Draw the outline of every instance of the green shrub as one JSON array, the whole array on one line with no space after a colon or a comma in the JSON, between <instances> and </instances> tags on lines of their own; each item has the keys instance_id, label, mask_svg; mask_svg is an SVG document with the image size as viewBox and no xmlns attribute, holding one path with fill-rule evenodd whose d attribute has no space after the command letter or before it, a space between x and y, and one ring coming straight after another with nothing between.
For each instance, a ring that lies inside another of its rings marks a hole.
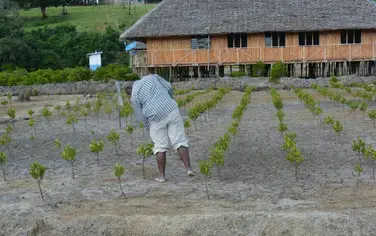
<instances>
[{"instance_id":1,"label":"green shrub","mask_svg":"<svg viewBox=\"0 0 376 236\"><path fill-rule=\"evenodd\" d=\"M336 76L332 76L329 81L331 83L329 84L334 84L338 82L339 82L339 81Z\"/></svg>"},{"instance_id":2,"label":"green shrub","mask_svg":"<svg viewBox=\"0 0 376 236\"><path fill-rule=\"evenodd\" d=\"M280 78L284 76L286 73L286 65L282 62L277 62L272 66L270 78L270 82L274 83L278 83Z\"/></svg>"},{"instance_id":3,"label":"green shrub","mask_svg":"<svg viewBox=\"0 0 376 236\"><path fill-rule=\"evenodd\" d=\"M240 77L247 76L246 72L240 71L237 71L233 72L229 75L232 77Z\"/></svg>"},{"instance_id":4,"label":"green shrub","mask_svg":"<svg viewBox=\"0 0 376 236\"><path fill-rule=\"evenodd\" d=\"M261 61L259 61L254 65L252 65L252 76L255 77L260 77L264 76L265 68L266 65Z\"/></svg>"}]
</instances>

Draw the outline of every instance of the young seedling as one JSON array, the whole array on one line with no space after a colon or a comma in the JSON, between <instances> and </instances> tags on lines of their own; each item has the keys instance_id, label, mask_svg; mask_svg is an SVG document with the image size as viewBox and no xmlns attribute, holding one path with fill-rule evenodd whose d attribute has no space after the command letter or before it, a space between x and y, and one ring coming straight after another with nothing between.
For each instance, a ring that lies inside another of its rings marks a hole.
<instances>
[{"instance_id":1,"label":"young seedling","mask_svg":"<svg viewBox=\"0 0 376 236\"><path fill-rule=\"evenodd\" d=\"M11 118L11 122L14 128L14 120L16 116L16 110L13 108L8 108L7 113L7 115Z\"/></svg>"},{"instance_id":2,"label":"young seedling","mask_svg":"<svg viewBox=\"0 0 376 236\"><path fill-rule=\"evenodd\" d=\"M2 100L1 103L1 105L3 105L6 111L7 109L8 101L6 100Z\"/></svg>"},{"instance_id":3,"label":"young seedling","mask_svg":"<svg viewBox=\"0 0 376 236\"><path fill-rule=\"evenodd\" d=\"M0 139L0 144L1 146L5 146L8 150L10 158L11 156L11 150L10 145L11 139L8 133L6 132L4 133L3 133Z\"/></svg>"},{"instance_id":4,"label":"young seedling","mask_svg":"<svg viewBox=\"0 0 376 236\"><path fill-rule=\"evenodd\" d=\"M44 176L46 169L46 167L40 164L36 161L30 166L30 170L29 172L32 177L37 180L38 185L42 199L44 199L44 198L41 187L40 183Z\"/></svg>"},{"instance_id":5,"label":"young seedling","mask_svg":"<svg viewBox=\"0 0 376 236\"><path fill-rule=\"evenodd\" d=\"M368 108L368 106L367 102L363 101L362 102L360 106L360 108L359 108L362 113L363 117L363 123L365 120L365 114Z\"/></svg>"},{"instance_id":6,"label":"young seedling","mask_svg":"<svg viewBox=\"0 0 376 236\"><path fill-rule=\"evenodd\" d=\"M211 162L207 160L199 160L198 164L199 166L200 171L205 177L205 185L207 197L208 200L210 200L210 197L208 189L208 178L210 177L211 173Z\"/></svg>"},{"instance_id":7,"label":"young seedling","mask_svg":"<svg viewBox=\"0 0 376 236\"><path fill-rule=\"evenodd\" d=\"M103 151L104 145L104 141L102 140L98 140L98 141L94 139L90 142L89 148L90 146L90 151L96 154L97 167L98 165L99 167L99 153Z\"/></svg>"},{"instance_id":8,"label":"young seedling","mask_svg":"<svg viewBox=\"0 0 376 236\"><path fill-rule=\"evenodd\" d=\"M376 150L371 147L370 146L368 151L370 154L372 162L372 169L373 171L372 178L375 179L375 171L376 165L375 167L376 161Z\"/></svg>"},{"instance_id":9,"label":"young seedling","mask_svg":"<svg viewBox=\"0 0 376 236\"><path fill-rule=\"evenodd\" d=\"M228 132L232 135L233 139L234 143L235 141L235 137L238 132L239 121L238 123L238 121L234 121L230 127L228 128Z\"/></svg>"},{"instance_id":10,"label":"young seedling","mask_svg":"<svg viewBox=\"0 0 376 236\"><path fill-rule=\"evenodd\" d=\"M363 169L360 164L356 164L354 168L353 176L356 177L357 182L356 183L357 189L359 186L359 181L360 177L363 173Z\"/></svg>"},{"instance_id":11,"label":"young seedling","mask_svg":"<svg viewBox=\"0 0 376 236\"><path fill-rule=\"evenodd\" d=\"M370 119L372 119L373 123L373 128L376 128L376 123L375 125L376 117L376 110L373 110L368 113Z\"/></svg>"},{"instance_id":12,"label":"young seedling","mask_svg":"<svg viewBox=\"0 0 376 236\"><path fill-rule=\"evenodd\" d=\"M134 130L134 126L130 125L127 125L125 129L125 130L128 134L130 138L131 144L132 147L133 145L132 134Z\"/></svg>"},{"instance_id":13,"label":"young seedling","mask_svg":"<svg viewBox=\"0 0 376 236\"><path fill-rule=\"evenodd\" d=\"M99 115L102 105L102 100L98 99L95 103L94 107L93 108L93 112L97 113L96 114L98 124L99 122Z\"/></svg>"},{"instance_id":14,"label":"young seedling","mask_svg":"<svg viewBox=\"0 0 376 236\"><path fill-rule=\"evenodd\" d=\"M143 156L143 179L145 179L145 160L150 157L153 153L153 144L142 144L138 147L137 151L137 155L142 156Z\"/></svg>"},{"instance_id":15,"label":"young seedling","mask_svg":"<svg viewBox=\"0 0 376 236\"><path fill-rule=\"evenodd\" d=\"M71 165L72 175L73 180L75 178L74 171L74 163L76 155L76 148L74 148L69 144L67 144L64 148L62 152L61 153L61 157Z\"/></svg>"},{"instance_id":16,"label":"young seedling","mask_svg":"<svg viewBox=\"0 0 376 236\"><path fill-rule=\"evenodd\" d=\"M8 181L6 179L5 167L7 162L7 157L5 153L4 152L0 152L0 164L2 169L3 175L3 176L4 181Z\"/></svg>"},{"instance_id":17,"label":"young seedling","mask_svg":"<svg viewBox=\"0 0 376 236\"><path fill-rule=\"evenodd\" d=\"M111 115L113 111L112 108L109 103L106 103L105 106L105 114L107 114L109 118L109 121L111 119Z\"/></svg>"},{"instance_id":18,"label":"young seedling","mask_svg":"<svg viewBox=\"0 0 376 236\"><path fill-rule=\"evenodd\" d=\"M76 134L75 126L78 122L77 116L76 118L73 114L71 114L67 117L66 122L66 124L69 125L71 125L73 129L73 133Z\"/></svg>"},{"instance_id":19,"label":"young seedling","mask_svg":"<svg viewBox=\"0 0 376 236\"><path fill-rule=\"evenodd\" d=\"M295 168L295 174L296 182L298 182L298 170L300 165L304 160L304 158L299 149L296 145L294 141L293 142L286 158L289 162L293 164Z\"/></svg>"},{"instance_id":20,"label":"young seedling","mask_svg":"<svg viewBox=\"0 0 376 236\"><path fill-rule=\"evenodd\" d=\"M188 110L188 114L189 120L190 118L193 122L194 123L195 131L197 131L196 121L200 114L200 113L197 107L194 107Z\"/></svg>"},{"instance_id":21,"label":"young seedling","mask_svg":"<svg viewBox=\"0 0 376 236\"><path fill-rule=\"evenodd\" d=\"M90 114L92 107L91 103L87 102L88 103L85 103L84 107L85 107L90 117L91 114Z\"/></svg>"},{"instance_id":22,"label":"young seedling","mask_svg":"<svg viewBox=\"0 0 376 236\"><path fill-rule=\"evenodd\" d=\"M139 122L138 125L139 123L139 127L142 131L142 137L144 138L145 137L144 132L144 126L143 122Z\"/></svg>"},{"instance_id":23,"label":"young seedling","mask_svg":"<svg viewBox=\"0 0 376 236\"><path fill-rule=\"evenodd\" d=\"M278 130L278 131L282 133L282 136L284 132L288 131L288 128L286 124L284 123L279 123Z\"/></svg>"},{"instance_id":24,"label":"young seedling","mask_svg":"<svg viewBox=\"0 0 376 236\"><path fill-rule=\"evenodd\" d=\"M8 100L10 105L11 105L12 99L12 94L10 93L7 94L7 98Z\"/></svg>"},{"instance_id":25,"label":"young seedling","mask_svg":"<svg viewBox=\"0 0 376 236\"><path fill-rule=\"evenodd\" d=\"M56 105L54 108L54 109L58 114L59 118L60 116L61 106L60 105Z\"/></svg>"},{"instance_id":26,"label":"young seedling","mask_svg":"<svg viewBox=\"0 0 376 236\"><path fill-rule=\"evenodd\" d=\"M189 119L186 119L184 122L184 127L187 131L187 132L189 136L189 132L191 125L191 123Z\"/></svg>"},{"instance_id":27,"label":"young seedling","mask_svg":"<svg viewBox=\"0 0 376 236\"><path fill-rule=\"evenodd\" d=\"M285 115L283 111L284 110L278 110L276 115L280 123L282 123L283 119Z\"/></svg>"},{"instance_id":28,"label":"young seedling","mask_svg":"<svg viewBox=\"0 0 376 236\"><path fill-rule=\"evenodd\" d=\"M339 122L341 121L336 120L333 126L334 131L337 133L338 139L339 144L340 142L340 132L344 131L343 130L343 125Z\"/></svg>"},{"instance_id":29,"label":"young seedling","mask_svg":"<svg viewBox=\"0 0 376 236\"><path fill-rule=\"evenodd\" d=\"M89 114L85 107L81 107L80 114L83 119L85 123L85 128L87 128L87 121Z\"/></svg>"},{"instance_id":30,"label":"young seedling","mask_svg":"<svg viewBox=\"0 0 376 236\"><path fill-rule=\"evenodd\" d=\"M61 113L60 111L60 117L62 117L64 121L65 124L66 122L66 114L63 110Z\"/></svg>"},{"instance_id":31,"label":"young seedling","mask_svg":"<svg viewBox=\"0 0 376 236\"><path fill-rule=\"evenodd\" d=\"M71 110L71 105L69 100L67 100L65 106L65 110L67 110L67 111Z\"/></svg>"},{"instance_id":32,"label":"young seedling","mask_svg":"<svg viewBox=\"0 0 376 236\"><path fill-rule=\"evenodd\" d=\"M42 109L42 114L46 119L49 123L50 125L50 117L52 116L52 112L46 107Z\"/></svg>"},{"instance_id":33,"label":"young seedling","mask_svg":"<svg viewBox=\"0 0 376 236\"><path fill-rule=\"evenodd\" d=\"M116 132L116 131L112 129L109 133L107 137L107 138L110 142L114 144L115 148L116 154L118 154L118 143L120 139L120 134Z\"/></svg>"},{"instance_id":34,"label":"young seedling","mask_svg":"<svg viewBox=\"0 0 376 236\"><path fill-rule=\"evenodd\" d=\"M219 177L220 175L220 168L224 166L224 150L223 150L219 147L213 147L211 151L211 154L209 159L213 165L214 164L217 168L217 171Z\"/></svg>"},{"instance_id":35,"label":"young seedling","mask_svg":"<svg viewBox=\"0 0 376 236\"><path fill-rule=\"evenodd\" d=\"M126 119L127 124L128 122L128 118L131 118L134 111L132 106L130 102L125 102L123 106L121 108L121 117L125 117Z\"/></svg>"},{"instance_id":36,"label":"young seedling","mask_svg":"<svg viewBox=\"0 0 376 236\"><path fill-rule=\"evenodd\" d=\"M361 159L361 153L363 153L366 147L366 145L364 141L359 137L356 139L358 140L354 140L352 146L353 151L357 153L359 158L360 161Z\"/></svg>"},{"instance_id":37,"label":"young seedling","mask_svg":"<svg viewBox=\"0 0 376 236\"><path fill-rule=\"evenodd\" d=\"M54 144L57 149L60 149L61 147L61 142L59 138L57 138L54 140Z\"/></svg>"},{"instance_id":38,"label":"young seedling","mask_svg":"<svg viewBox=\"0 0 376 236\"><path fill-rule=\"evenodd\" d=\"M120 189L125 199L126 197L126 196L122 188L121 181L121 177L124 175L125 171L124 167L121 165L117 163L116 165L115 163L114 170L115 176L118 178L119 182Z\"/></svg>"},{"instance_id":39,"label":"young seedling","mask_svg":"<svg viewBox=\"0 0 376 236\"><path fill-rule=\"evenodd\" d=\"M79 116L80 107L78 105L74 105L72 111L77 115L75 116Z\"/></svg>"},{"instance_id":40,"label":"young seedling","mask_svg":"<svg viewBox=\"0 0 376 236\"><path fill-rule=\"evenodd\" d=\"M33 127L35 137L36 135L35 120L32 118L30 118L28 122L28 124L32 129Z\"/></svg>"}]
</instances>

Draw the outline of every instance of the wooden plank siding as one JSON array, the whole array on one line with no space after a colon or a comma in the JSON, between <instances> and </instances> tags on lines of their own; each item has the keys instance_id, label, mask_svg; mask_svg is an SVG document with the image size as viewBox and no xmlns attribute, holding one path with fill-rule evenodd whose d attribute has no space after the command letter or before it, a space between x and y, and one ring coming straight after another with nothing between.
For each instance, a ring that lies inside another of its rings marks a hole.
<instances>
[{"instance_id":1,"label":"wooden plank siding","mask_svg":"<svg viewBox=\"0 0 376 236\"><path fill-rule=\"evenodd\" d=\"M248 35L248 43L247 48L227 48L227 35L221 35L211 36L211 46L210 50L205 49L191 50L191 37L155 38L150 38L146 40L147 46L147 62L148 66L175 66L217 64L221 65L228 64L253 64L260 60L266 63L273 63L278 61L295 62L343 61L373 60L375 56L376 50L375 46L376 42L376 31L362 31L362 43L349 45L345 44L341 44L341 36L340 31L335 31L331 32L320 32L320 45L316 46L299 46L299 33L286 33L286 47L272 48L265 47L265 41L263 33Z\"/></svg>"}]
</instances>

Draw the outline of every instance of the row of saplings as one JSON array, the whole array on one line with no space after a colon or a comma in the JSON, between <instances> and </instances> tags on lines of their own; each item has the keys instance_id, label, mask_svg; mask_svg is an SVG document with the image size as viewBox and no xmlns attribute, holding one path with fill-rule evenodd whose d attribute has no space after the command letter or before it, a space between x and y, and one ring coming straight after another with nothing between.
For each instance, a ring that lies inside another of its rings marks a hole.
<instances>
[{"instance_id":1,"label":"row of saplings","mask_svg":"<svg viewBox=\"0 0 376 236\"><path fill-rule=\"evenodd\" d=\"M78 97L76 103L72 105L68 100L64 107L58 105L53 108L59 117L63 118L66 124L72 126L73 133L76 134L75 126L78 122L80 117L85 123L85 129L87 126L86 122L92 112L96 113L97 120L102 109L104 106L104 113L108 115L110 120L112 111L112 104L105 100L107 94L103 93L99 93L94 104L89 103L81 104ZM211 99L200 103L190 109L190 114L195 114L193 120L195 122L199 115L204 113L209 110L215 108L223 98L231 89L227 88L220 88ZM76 148L67 143L63 148L60 139L54 139L54 146L59 150L61 158L70 164L73 180L75 177L74 168L76 157ZM11 156L11 149L10 145L12 140L11 134L14 126L15 109L11 107L11 96L8 96L8 101L2 103L6 109L9 116L9 111L13 111L11 118L12 125L8 125L0 138L0 145L8 148L8 155ZM42 199L44 198L40 184L45 174L46 167L36 161L30 165L30 175L37 180L38 185ZM94 131L90 131L94 137L91 141L89 147L90 151L96 155L97 164L99 165L99 154L104 151L105 140L96 139ZM143 177L145 180L145 160L152 155L153 144L141 144L137 150L137 154L143 157ZM37 135L36 128L36 121L33 110L29 109L27 113L29 117L28 123L33 131L30 137L31 141L35 140ZM129 102L126 102L120 109L120 116L126 118L128 122L133 113L133 108ZM114 145L116 153L118 153L118 145L121 135L112 129L107 136L108 141ZM114 165L114 172L119 181L120 188L123 195L125 197L121 184L121 178L124 174L125 170L121 164ZM0 164L2 168L4 181L6 181L6 176L5 169L8 158L6 152L0 152ZM209 89L205 91L189 94L186 98L185 103L179 106L183 106L192 101L195 97L211 91L213 89ZM53 114L47 107L42 109L41 115L49 122ZM125 129L129 135L132 145L132 134L135 128L129 124ZM189 129L190 125L189 120L185 120L185 128ZM180 91L180 94L190 93L191 89L186 91ZM144 136L144 127L142 123L138 123L142 130ZM118 108L117 99L112 99L116 106ZM108 97L113 97L114 94L110 94ZM127 96L123 94L123 100Z\"/></svg>"}]
</instances>

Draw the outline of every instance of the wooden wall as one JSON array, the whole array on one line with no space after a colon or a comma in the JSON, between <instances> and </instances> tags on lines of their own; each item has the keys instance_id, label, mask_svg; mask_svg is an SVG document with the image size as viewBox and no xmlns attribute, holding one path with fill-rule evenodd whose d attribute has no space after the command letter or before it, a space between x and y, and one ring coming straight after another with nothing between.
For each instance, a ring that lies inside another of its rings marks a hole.
<instances>
[{"instance_id":1,"label":"wooden wall","mask_svg":"<svg viewBox=\"0 0 376 236\"><path fill-rule=\"evenodd\" d=\"M191 50L191 37L185 37L163 38L155 39L151 38L146 40L148 55L148 65L155 66L167 66L171 65L176 66L182 65L213 64L250 64L255 63L260 60L266 63L273 63L281 60L286 62L327 61L372 60L376 52L375 44L376 42L376 31L362 31L362 44L358 45L345 45L341 44L340 30L331 32L320 32L320 46L309 46L303 47L299 46L299 40L298 33L286 33L286 46L279 48L269 48L265 47L264 33L252 34L248 35L248 48L227 48L227 36L223 35L211 36L211 50Z\"/></svg>"}]
</instances>

